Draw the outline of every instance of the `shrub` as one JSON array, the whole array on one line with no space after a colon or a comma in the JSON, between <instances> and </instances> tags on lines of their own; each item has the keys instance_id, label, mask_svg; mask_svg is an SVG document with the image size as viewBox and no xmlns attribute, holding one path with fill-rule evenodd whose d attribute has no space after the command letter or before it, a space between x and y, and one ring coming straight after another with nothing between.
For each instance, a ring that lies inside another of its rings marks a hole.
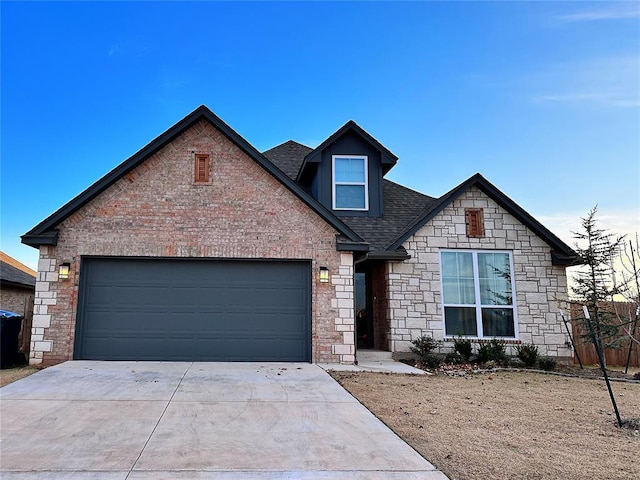
<instances>
[{"instance_id":1,"label":"shrub","mask_svg":"<svg viewBox=\"0 0 640 480\"><path fill-rule=\"evenodd\" d=\"M435 350L441 345L441 341L435 339L429 336L421 336L411 342L413 346L409 349L421 358L432 353Z\"/></svg>"},{"instance_id":2,"label":"shrub","mask_svg":"<svg viewBox=\"0 0 640 480\"><path fill-rule=\"evenodd\" d=\"M450 352L446 354L445 358L445 362L447 363L454 364L459 364L464 363L465 359L463 357L460 353L453 351L455 352Z\"/></svg>"},{"instance_id":3,"label":"shrub","mask_svg":"<svg viewBox=\"0 0 640 480\"><path fill-rule=\"evenodd\" d=\"M487 343L480 345L478 352L478 361L482 363L489 361L493 361L499 363L505 363L507 360L505 343L502 341L497 339L493 339Z\"/></svg>"},{"instance_id":4,"label":"shrub","mask_svg":"<svg viewBox=\"0 0 640 480\"><path fill-rule=\"evenodd\" d=\"M442 356L434 354L427 354L422 356L420 360L422 364L428 368L432 369L436 369L441 365L442 361Z\"/></svg>"},{"instance_id":5,"label":"shrub","mask_svg":"<svg viewBox=\"0 0 640 480\"><path fill-rule=\"evenodd\" d=\"M462 338L455 338L454 341L454 351L460 355L464 360L468 362L472 354L472 345L471 340Z\"/></svg>"},{"instance_id":6,"label":"shrub","mask_svg":"<svg viewBox=\"0 0 640 480\"><path fill-rule=\"evenodd\" d=\"M435 339L429 336L421 336L411 342L413 346L409 349L418 356L421 363L428 368L436 369L442 362L441 356L435 355L432 352L437 349L441 345L441 341Z\"/></svg>"},{"instance_id":7,"label":"shrub","mask_svg":"<svg viewBox=\"0 0 640 480\"><path fill-rule=\"evenodd\" d=\"M556 359L551 357L541 357L538 362L539 366L542 370L549 371L554 370L556 367L556 363L557 365Z\"/></svg>"},{"instance_id":8,"label":"shrub","mask_svg":"<svg viewBox=\"0 0 640 480\"><path fill-rule=\"evenodd\" d=\"M538 359L538 347L532 344L525 344L523 345L518 345L516 348L517 355L519 359L523 362L525 366L529 368L533 367L536 363Z\"/></svg>"}]
</instances>

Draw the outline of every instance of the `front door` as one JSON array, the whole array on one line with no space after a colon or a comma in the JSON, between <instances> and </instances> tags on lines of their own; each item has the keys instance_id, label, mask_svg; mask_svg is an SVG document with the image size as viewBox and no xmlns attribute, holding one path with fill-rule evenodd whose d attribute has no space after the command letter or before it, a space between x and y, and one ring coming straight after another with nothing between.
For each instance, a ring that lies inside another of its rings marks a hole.
<instances>
[{"instance_id":1,"label":"front door","mask_svg":"<svg viewBox=\"0 0 640 480\"><path fill-rule=\"evenodd\" d=\"M362 272L356 272L354 277L355 289L355 306L356 332L357 348L369 349L374 347L374 342L372 312L370 300L369 274L366 270Z\"/></svg>"}]
</instances>

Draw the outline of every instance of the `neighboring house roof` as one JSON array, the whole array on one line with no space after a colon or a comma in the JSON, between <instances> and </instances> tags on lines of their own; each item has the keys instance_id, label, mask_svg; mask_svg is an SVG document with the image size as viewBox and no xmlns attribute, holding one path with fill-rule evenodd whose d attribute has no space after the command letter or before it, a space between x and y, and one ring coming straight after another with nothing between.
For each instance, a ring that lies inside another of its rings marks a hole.
<instances>
[{"instance_id":1,"label":"neighboring house roof","mask_svg":"<svg viewBox=\"0 0 640 480\"><path fill-rule=\"evenodd\" d=\"M329 210L313 198L242 137L218 117L206 106L202 105L159 136L92 185L84 191L22 236L22 243L35 247L42 245L56 245L58 236L56 228L59 224L90 201L177 137L200 120L205 119L234 143L246 154L289 189L294 194L339 232L339 237L347 240L350 248L357 250L367 250L367 246L359 236Z\"/></svg>"},{"instance_id":2,"label":"neighboring house roof","mask_svg":"<svg viewBox=\"0 0 640 480\"><path fill-rule=\"evenodd\" d=\"M487 180L481 174L477 173L448 192L431 205L427 206L415 221L406 228L388 248L392 250L398 248L411 236L457 198L472 187L477 187L532 231L552 248L552 264L557 265L575 265L579 260L577 253L518 205Z\"/></svg>"},{"instance_id":3,"label":"neighboring house roof","mask_svg":"<svg viewBox=\"0 0 640 480\"><path fill-rule=\"evenodd\" d=\"M0 250L0 261L7 263L12 266L32 276L37 276L37 272L5 253Z\"/></svg>"},{"instance_id":4,"label":"neighboring house roof","mask_svg":"<svg viewBox=\"0 0 640 480\"><path fill-rule=\"evenodd\" d=\"M9 285L24 288L34 289L36 281L36 272L22 264L16 260L2 252L0 252L0 282L5 286Z\"/></svg>"}]
</instances>

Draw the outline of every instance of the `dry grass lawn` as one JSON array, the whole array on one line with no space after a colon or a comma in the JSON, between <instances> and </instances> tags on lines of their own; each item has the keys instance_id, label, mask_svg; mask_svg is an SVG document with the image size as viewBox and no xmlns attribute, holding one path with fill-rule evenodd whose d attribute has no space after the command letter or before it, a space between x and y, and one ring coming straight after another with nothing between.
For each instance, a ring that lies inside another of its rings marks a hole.
<instances>
[{"instance_id":1,"label":"dry grass lawn","mask_svg":"<svg viewBox=\"0 0 640 480\"><path fill-rule=\"evenodd\" d=\"M4 369L0 370L0 387L2 387L20 379L30 375L38 371L38 368L29 366L25 366L21 367L17 367L9 369Z\"/></svg>"},{"instance_id":2,"label":"dry grass lawn","mask_svg":"<svg viewBox=\"0 0 640 480\"><path fill-rule=\"evenodd\" d=\"M604 381L571 378L524 372L502 372L454 377L441 375L425 376L372 373L332 372L333 377L400 436L452 479L465 480L514 479L561 479L565 480L602 479L640 479L640 435L638 431L616 428ZM614 382L613 386L623 418L640 417L640 384Z\"/></svg>"}]
</instances>

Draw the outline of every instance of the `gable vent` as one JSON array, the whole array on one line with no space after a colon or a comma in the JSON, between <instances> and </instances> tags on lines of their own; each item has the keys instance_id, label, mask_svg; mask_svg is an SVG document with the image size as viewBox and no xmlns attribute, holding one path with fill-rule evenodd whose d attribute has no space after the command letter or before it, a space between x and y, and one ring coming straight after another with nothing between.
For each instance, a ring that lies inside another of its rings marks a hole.
<instances>
[{"instance_id":1,"label":"gable vent","mask_svg":"<svg viewBox=\"0 0 640 480\"><path fill-rule=\"evenodd\" d=\"M483 208L466 208L465 212L466 232L468 237L483 237L484 233Z\"/></svg>"},{"instance_id":2,"label":"gable vent","mask_svg":"<svg viewBox=\"0 0 640 480\"><path fill-rule=\"evenodd\" d=\"M203 154L195 154L195 183L205 183L209 182L210 163L210 159L209 155Z\"/></svg>"}]
</instances>

